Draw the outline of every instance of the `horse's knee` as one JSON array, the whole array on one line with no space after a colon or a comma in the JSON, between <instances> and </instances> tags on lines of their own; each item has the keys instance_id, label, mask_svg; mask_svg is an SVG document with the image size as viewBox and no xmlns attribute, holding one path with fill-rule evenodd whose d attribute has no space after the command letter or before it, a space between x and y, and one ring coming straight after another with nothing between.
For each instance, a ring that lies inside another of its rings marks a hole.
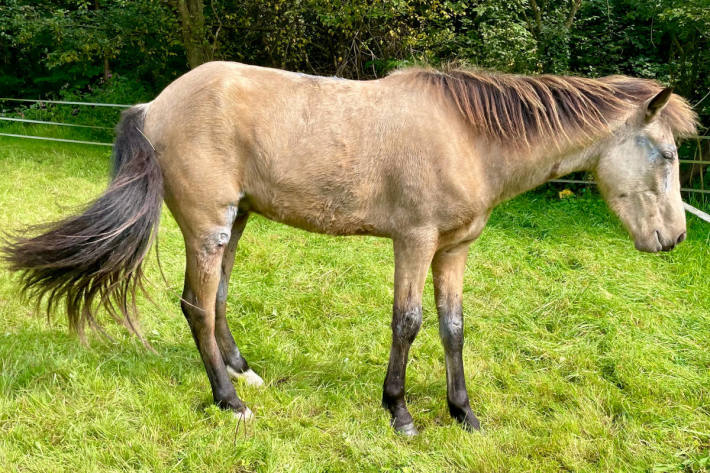
<instances>
[{"instance_id":1,"label":"horse's knee","mask_svg":"<svg viewBox=\"0 0 710 473\"><path fill-rule=\"evenodd\" d=\"M439 324L439 331L441 340L444 347L447 352L454 351L458 351L462 350L464 337L463 330L463 318L460 307L452 312L444 311L440 311Z\"/></svg>"},{"instance_id":2,"label":"horse's knee","mask_svg":"<svg viewBox=\"0 0 710 473\"><path fill-rule=\"evenodd\" d=\"M447 399L450 409L457 408L462 409L469 408L469 399L466 389L462 390L452 390L448 391L447 395Z\"/></svg>"},{"instance_id":3,"label":"horse's knee","mask_svg":"<svg viewBox=\"0 0 710 473\"><path fill-rule=\"evenodd\" d=\"M203 252L206 254L214 254L222 251L229 242L231 237L231 230L226 228L222 228L210 233L203 238Z\"/></svg>"},{"instance_id":4,"label":"horse's knee","mask_svg":"<svg viewBox=\"0 0 710 473\"><path fill-rule=\"evenodd\" d=\"M393 311L392 330L395 338L408 343L412 343L418 333L422 323L422 309L421 305L417 305L417 306L406 308L395 307Z\"/></svg>"}]
</instances>

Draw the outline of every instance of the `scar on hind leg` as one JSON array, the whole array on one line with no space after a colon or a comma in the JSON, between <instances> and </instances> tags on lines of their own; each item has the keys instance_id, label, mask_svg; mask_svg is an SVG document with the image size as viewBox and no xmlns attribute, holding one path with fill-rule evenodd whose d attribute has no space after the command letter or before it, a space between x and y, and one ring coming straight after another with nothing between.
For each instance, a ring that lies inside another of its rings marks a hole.
<instances>
[{"instance_id":1,"label":"scar on hind leg","mask_svg":"<svg viewBox=\"0 0 710 473\"><path fill-rule=\"evenodd\" d=\"M219 230L206 236L204 240L204 244L203 249L206 254L214 254L222 250L229 242L231 234L230 230Z\"/></svg>"},{"instance_id":2,"label":"scar on hind leg","mask_svg":"<svg viewBox=\"0 0 710 473\"><path fill-rule=\"evenodd\" d=\"M209 275L219 271L221 267L222 255L227 244L230 238L230 231L219 230L215 232L207 235L202 240L202 245L197 257L197 262L200 274L203 279Z\"/></svg>"}]
</instances>

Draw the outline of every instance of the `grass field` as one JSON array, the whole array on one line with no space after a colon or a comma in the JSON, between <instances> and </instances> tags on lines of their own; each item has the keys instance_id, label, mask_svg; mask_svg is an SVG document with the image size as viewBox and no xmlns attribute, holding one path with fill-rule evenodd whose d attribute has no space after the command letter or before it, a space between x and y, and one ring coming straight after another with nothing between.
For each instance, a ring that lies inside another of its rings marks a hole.
<instances>
[{"instance_id":1,"label":"grass field","mask_svg":"<svg viewBox=\"0 0 710 473\"><path fill-rule=\"evenodd\" d=\"M539 191L511 201L495 211L486 230L471 251L465 284L466 341L464 359L472 405L486 430L485 435L465 433L447 416L443 353L439 343L431 283L426 284L424 325L413 347L407 382L407 400L421 434L412 440L395 435L388 425L388 415L379 405L389 348L393 268L390 241L371 238L338 238L309 234L255 217L250 221L240 246L230 288L228 318L245 357L268 384L262 389L238 385L238 392L258 418L235 437L236 418L212 406L208 382L179 305L184 259L180 233L167 210L162 216L159 253L168 282L161 280L152 253L148 270L154 304L141 304L142 329L158 353L153 355L114 324L106 323L114 343L92 335L87 349L81 345L60 316L51 324L20 297L13 276L0 267L0 471L73 472L142 471L229 472L274 471L492 472L597 471L698 472L710 469L710 226L690 216L687 241L671 254L641 255L595 194L559 201L552 192ZM63 216L101 192L107 182L108 150L0 138L0 231Z\"/></svg>"}]
</instances>

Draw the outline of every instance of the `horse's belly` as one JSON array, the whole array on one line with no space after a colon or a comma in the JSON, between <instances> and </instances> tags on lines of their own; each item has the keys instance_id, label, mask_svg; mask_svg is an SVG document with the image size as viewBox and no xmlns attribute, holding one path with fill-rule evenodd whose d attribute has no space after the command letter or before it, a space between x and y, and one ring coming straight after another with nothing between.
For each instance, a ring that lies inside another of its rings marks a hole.
<instances>
[{"instance_id":1,"label":"horse's belly","mask_svg":"<svg viewBox=\"0 0 710 473\"><path fill-rule=\"evenodd\" d=\"M390 232L383 223L382 212L374 208L349 188L333 189L328 193L318 192L312 188L293 188L292 186L274 185L269 188L254 192L247 191L245 197L249 209L272 220L313 232L337 235L366 235L387 236Z\"/></svg>"}]
</instances>

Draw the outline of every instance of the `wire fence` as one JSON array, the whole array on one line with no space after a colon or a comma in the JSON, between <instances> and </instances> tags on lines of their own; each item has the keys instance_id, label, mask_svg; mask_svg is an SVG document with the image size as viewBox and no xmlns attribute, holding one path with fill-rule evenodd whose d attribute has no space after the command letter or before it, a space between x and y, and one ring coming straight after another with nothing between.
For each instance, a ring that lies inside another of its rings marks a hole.
<instances>
[{"instance_id":1,"label":"wire fence","mask_svg":"<svg viewBox=\"0 0 710 473\"><path fill-rule=\"evenodd\" d=\"M678 163L685 165L700 166L700 188L682 187L681 191L703 195L710 195L710 189L705 189L704 178L704 166L710 165L710 161L702 159L701 141L710 140L710 136L696 136L688 139L697 143L694 155L701 159L680 159ZM121 104L50 100L26 99L0 97L0 102L8 102L67 105L97 107L109 107L123 109L132 107L131 105ZM0 121L78 128L104 130L114 130L109 127L30 119L0 116ZM112 147L112 143L49 137L42 136L0 132L0 136L78 144ZM550 181L556 183L584 185L596 185L592 179L555 179ZM687 211L710 223L710 215L684 202Z\"/></svg>"},{"instance_id":2,"label":"wire fence","mask_svg":"<svg viewBox=\"0 0 710 473\"><path fill-rule=\"evenodd\" d=\"M45 104L68 105L72 106L103 107L122 109L130 108L132 105L107 103L52 100L0 97L0 102L32 103L41 106ZM32 124L98 130L113 130L112 127L81 124L13 117L0 116L0 121ZM56 142L112 147L112 143L84 140L61 138L13 133L0 132L0 136Z\"/></svg>"},{"instance_id":3,"label":"wire fence","mask_svg":"<svg viewBox=\"0 0 710 473\"><path fill-rule=\"evenodd\" d=\"M75 127L79 128L100 129L111 130L114 129L110 127L94 126L90 125L74 124L60 122L37 120L28 119L9 117L0 117L0 121L7 121L27 123L40 124L60 126Z\"/></svg>"}]
</instances>

